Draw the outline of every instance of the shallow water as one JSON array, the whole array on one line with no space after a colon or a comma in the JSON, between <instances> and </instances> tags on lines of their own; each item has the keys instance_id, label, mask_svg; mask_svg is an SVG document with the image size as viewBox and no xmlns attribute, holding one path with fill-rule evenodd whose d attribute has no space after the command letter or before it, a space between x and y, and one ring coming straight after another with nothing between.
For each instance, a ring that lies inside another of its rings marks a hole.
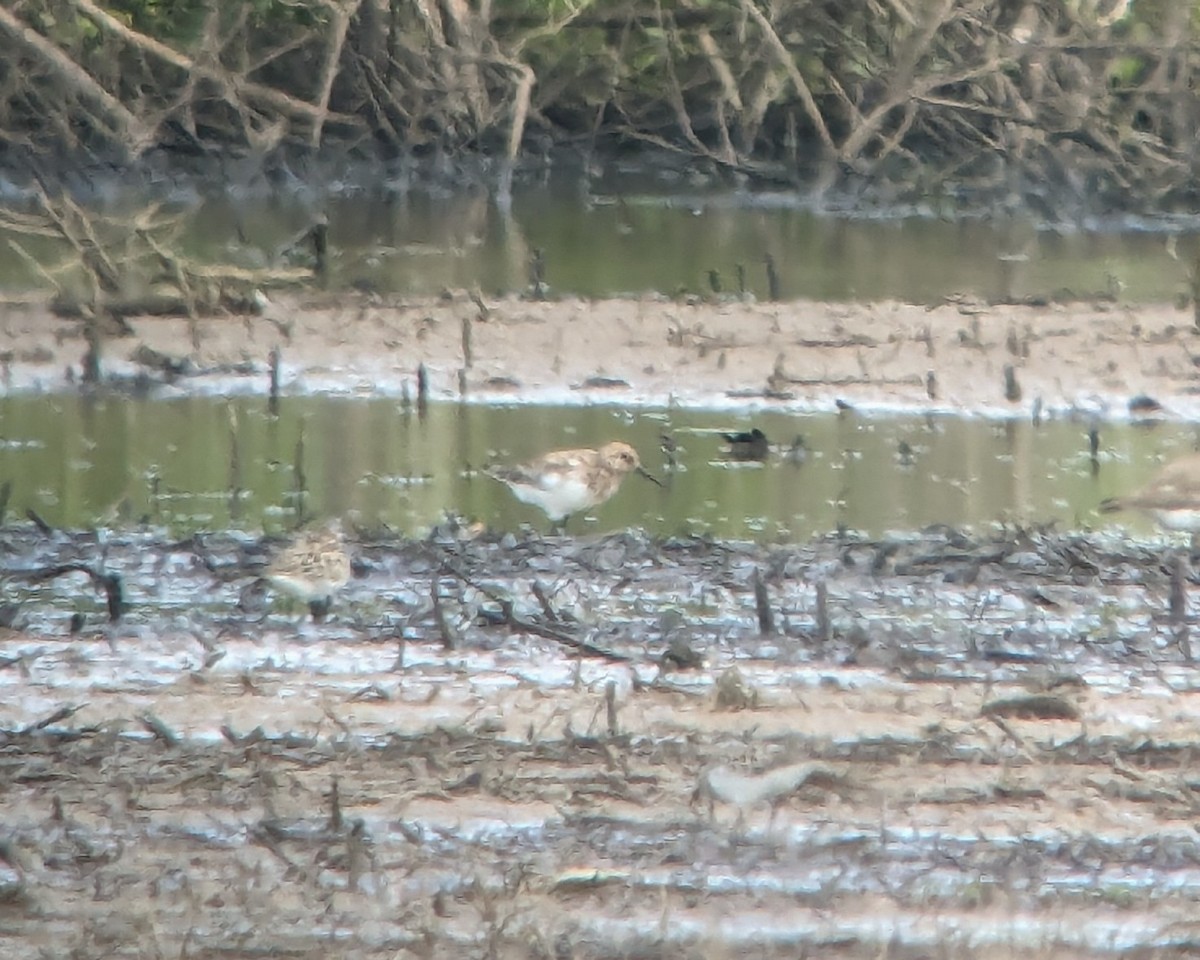
<instances>
[{"instance_id":1,"label":"shallow water","mask_svg":"<svg viewBox=\"0 0 1200 960\"><path fill-rule=\"evenodd\" d=\"M479 470L489 462L518 462L549 449L597 445L614 438L633 442L649 470L665 482L662 490L633 475L609 503L572 521L573 533L641 527L660 535L700 534L765 541L798 540L841 529L874 536L939 524L980 528L999 522L1057 523L1060 530L1118 524L1143 532L1152 529L1142 517L1097 515L1099 501L1142 483L1160 462L1194 447L1195 427L1104 425L1099 460L1093 465L1088 453L1087 423L1067 420L1032 422L930 417L758 414L752 417L705 411L432 404L424 418L392 399L367 400L310 396L284 398L278 416L270 416L265 398L190 398L148 401L118 397L26 396L0 398L0 482L12 482L9 517L34 510L51 525L74 528L150 521L181 533L209 529L288 530L304 519L348 514L365 526L384 524L401 533L420 533L452 514L502 530L530 523L546 530L547 520ZM718 431L760 427L774 443L765 462L735 460ZM673 469L659 445L667 432L678 446ZM788 452L798 434L804 438L806 455L797 463Z\"/></svg>"},{"instance_id":2,"label":"shallow water","mask_svg":"<svg viewBox=\"0 0 1200 960\"><path fill-rule=\"evenodd\" d=\"M402 178L371 180L369 187L340 182L315 189L295 184L288 190L250 184L207 191L178 187L160 212L182 214L178 234L169 242L196 260L259 268L289 263L283 248L321 214L328 216L331 253L328 282L333 289L353 285L406 294L436 294L445 289L478 288L491 295L528 289L535 251L542 250L549 293L609 296L622 293L712 291L714 270L723 293L745 290L763 299L771 293L765 260L775 258L779 297L843 300L900 299L926 303L958 292L996 299L1114 293L1129 301L1169 300L1188 291L1187 271L1200 247L1196 224L1188 220L1091 220L1048 226L1032 213L971 217L950 201L863 216L851 203L818 205L803 192L728 183L719 177L613 166L592 176L562 166L516 184L509 207L484 185L447 191L416 187ZM0 263L0 290L35 288L42 282L20 257ZM72 256L49 240L23 236L15 239L46 265ZM100 206L118 220L136 210L146 198L116 190ZM1177 244L1176 259L1167 253L1167 236Z\"/></svg>"}]
</instances>

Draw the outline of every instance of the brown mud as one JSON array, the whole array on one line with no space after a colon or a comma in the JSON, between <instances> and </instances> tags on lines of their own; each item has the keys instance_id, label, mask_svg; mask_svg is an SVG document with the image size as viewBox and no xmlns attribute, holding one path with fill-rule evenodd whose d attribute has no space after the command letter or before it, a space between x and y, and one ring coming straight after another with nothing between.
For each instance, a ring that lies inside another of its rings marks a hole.
<instances>
[{"instance_id":1,"label":"brown mud","mask_svg":"<svg viewBox=\"0 0 1200 960\"><path fill-rule=\"evenodd\" d=\"M1193 947L1200 871L1195 760L1199 706L1187 624L1171 606L1171 557L1160 550L1018 528L975 540L942 529L880 543L829 538L789 547L695 540L653 541L633 532L585 539L473 535L448 527L419 542L359 531L351 543L356 575L319 625L255 585L273 545L221 533L169 544L150 531L71 534L17 525L0 530L0 573L4 586L0 721L0 923L7 957L566 957L891 956L1170 956Z\"/></svg>"},{"instance_id":2,"label":"brown mud","mask_svg":"<svg viewBox=\"0 0 1200 960\"><path fill-rule=\"evenodd\" d=\"M661 298L542 302L449 294L442 299L399 300L339 295L336 299L283 296L265 306L263 315L198 319L133 318L101 340L101 373L141 376L143 386L169 380L173 389L226 389L238 383L266 392L270 351L281 351L284 389L333 389L358 393L415 391L417 366L425 364L432 396L501 401L728 404L757 404L830 408L836 399L873 407L1028 415L1032 408L1124 416L1132 399L1146 395L1165 405L1169 416L1196 414L1200 345L1190 314L1168 304L1128 305L1103 300L1039 305L993 305L966 299L931 306L893 302L870 303L673 301ZM42 305L9 305L0 321L0 354L9 386L59 389L85 373L88 348L79 322L55 317Z\"/></svg>"}]
</instances>

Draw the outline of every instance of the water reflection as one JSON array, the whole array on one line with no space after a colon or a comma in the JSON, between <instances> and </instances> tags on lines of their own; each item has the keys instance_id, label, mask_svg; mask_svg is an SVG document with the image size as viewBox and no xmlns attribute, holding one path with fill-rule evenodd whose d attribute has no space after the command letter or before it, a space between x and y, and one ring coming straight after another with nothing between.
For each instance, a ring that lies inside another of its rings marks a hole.
<instances>
[{"instance_id":1,"label":"water reflection","mask_svg":"<svg viewBox=\"0 0 1200 960\"><path fill-rule=\"evenodd\" d=\"M1196 438L1188 427L1164 425L1153 431L1126 426L1104 427L1097 471L1091 469L1087 424L1063 421L1028 423L926 417L864 418L850 412L834 416L766 413L750 418L699 411L433 405L423 419L394 401L309 397L284 399L279 417L268 416L265 398L187 398L171 401L26 396L0 399L0 481L12 481L9 516L33 510L52 524L71 527L149 521L181 531L230 527L275 530L293 528L299 518L356 513L360 521L418 534L451 512L505 530L527 522L548 529L545 518L479 471L489 461L519 461L553 448L596 445L615 438L630 440L667 487L629 482L610 502L572 523L574 533L640 526L663 535L698 533L737 538L800 539L844 528L873 536L937 524L980 526L1004 520L1024 523L1057 521L1061 528L1117 523L1149 533L1150 522L1136 516L1101 517L1094 512L1100 501L1143 483L1163 460L1193 448ZM773 442L765 460L740 456L720 434L758 428ZM791 455L797 437L803 437L803 456ZM671 469L663 435L674 445Z\"/></svg>"},{"instance_id":2,"label":"water reflection","mask_svg":"<svg viewBox=\"0 0 1200 960\"><path fill-rule=\"evenodd\" d=\"M436 294L447 288L502 293L527 289L535 251L544 251L545 278L551 293L600 296L651 291L710 293L715 279L725 294L746 290L761 299L769 296L768 257L777 265L779 294L785 298L934 300L961 292L989 298L1043 297L1067 290L1083 296L1118 292L1126 301L1159 300L1187 292L1187 269L1200 247L1193 223L1158 224L1177 238L1174 258L1166 252L1165 232L1152 232L1143 224L1106 224L1104 229L1046 230L1031 217L957 218L954 210L887 217L841 217L813 210L803 194L764 191L714 180L694 185L662 171L608 169L596 177L563 168L515 186L510 210L499 207L485 185L449 193L381 184L322 195L313 191L194 197L163 208L188 213L175 245L189 258L259 268L282 264L283 247L320 214L328 216L332 259L328 283L334 290L352 285L405 294ZM19 257L0 260L0 290L37 287L43 280ZM47 238L18 238L40 262L54 263L70 253ZM108 204L117 217L127 217L141 202L135 195Z\"/></svg>"}]
</instances>

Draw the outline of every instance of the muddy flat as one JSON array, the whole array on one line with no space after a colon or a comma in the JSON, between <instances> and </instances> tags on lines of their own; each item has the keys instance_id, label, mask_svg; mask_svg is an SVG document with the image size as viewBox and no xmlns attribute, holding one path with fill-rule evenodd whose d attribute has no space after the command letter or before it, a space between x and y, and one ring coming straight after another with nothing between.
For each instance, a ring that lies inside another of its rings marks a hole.
<instances>
[{"instance_id":1,"label":"muddy flat","mask_svg":"<svg viewBox=\"0 0 1200 960\"><path fill-rule=\"evenodd\" d=\"M441 529L419 541L359 531L350 544L356 574L321 623L256 580L278 545L222 533L172 543L152 531L70 535L21 524L0 531L0 570L9 602L2 648L0 915L7 955L392 957L836 955L1090 956L1119 950L1158 955L1193 944L1200 865L1194 761L1199 706L1188 624L1170 616L1171 558L1164 551L1019 529L973 539L945 529L877 543L829 536L799 547L648 538L633 532L564 540Z\"/></svg>"},{"instance_id":2,"label":"muddy flat","mask_svg":"<svg viewBox=\"0 0 1200 960\"><path fill-rule=\"evenodd\" d=\"M250 389L265 393L269 353L279 349L285 388L366 394L414 392L417 367L426 365L432 395L491 401L641 402L831 408L837 398L869 407L1026 415L1034 408L1125 416L1132 397L1152 396L1177 417L1196 414L1200 343L1189 313L1167 304L1136 305L1105 301L1030 306L992 305L965 298L939 304L794 302L768 303L677 301L662 299L529 301L448 295L444 298L404 300L359 296L307 298L278 295L259 315L200 319L135 318L101 344L105 371L158 375L138 349L183 362L184 375L171 377L172 389ZM44 305L9 305L0 317L0 346L10 386L61 389L69 367L78 378L86 349L78 322L52 316Z\"/></svg>"},{"instance_id":3,"label":"muddy flat","mask_svg":"<svg viewBox=\"0 0 1200 960\"><path fill-rule=\"evenodd\" d=\"M360 528L350 538L355 575L321 623L258 581L279 543L222 531L175 541L153 527L70 533L19 521L0 528L0 767L0 924L7 956L575 957L878 956L1090 956L1119 952L1159 956L1194 949L1200 871L1195 764L1200 703L1192 658L1193 576L1178 547L1015 527L970 535L936 527L877 542L839 535L771 546L696 538L653 539L635 531L568 539L444 526L417 540ZM1167 306L1075 305L719 303L658 300L534 302L451 296L437 300L277 299L259 316L184 321L136 318L101 342L101 368L152 393L266 391L269 352L280 351L284 390L411 394L424 363L433 397L820 408L841 400L868 407L1029 415L1033 409L1126 417L1132 397L1146 393L1178 418L1191 414L1197 377L1190 317ZM85 347L78 325L40 307L10 305L0 323L6 385L60 391L79 379Z\"/></svg>"}]
</instances>

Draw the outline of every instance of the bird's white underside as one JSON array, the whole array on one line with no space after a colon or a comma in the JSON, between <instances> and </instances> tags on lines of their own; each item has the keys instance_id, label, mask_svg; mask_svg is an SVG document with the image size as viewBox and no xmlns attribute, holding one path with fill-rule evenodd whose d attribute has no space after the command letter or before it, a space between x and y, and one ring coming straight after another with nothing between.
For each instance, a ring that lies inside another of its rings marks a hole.
<instances>
[{"instance_id":1,"label":"bird's white underside","mask_svg":"<svg viewBox=\"0 0 1200 960\"><path fill-rule=\"evenodd\" d=\"M555 522L593 504L594 494L587 484L571 474L559 473L548 473L538 478L537 485L509 481L509 485L515 497L523 502L540 508Z\"/></svg>"},{"instance_id":2,"label":"bird's white underside","mask_svg":"<svg viewBox=\"0 0 1200 960\"><path fill-rule=\"evenodd\" d=\"M331 597L345 582L341 580L335 582L328 579L312 579L303 575L293 576L283 572L270 574L267 579L277 587L297 597L306 603Z\"/></svg>"},{"instance_id":3,"label":"bird's white underside","mask_svg":"<svg viewBox=\"0 0 1200 960\"><path fill-rule=\"evenodd\" d=\"M1167 530L1195 533L1200 531L1200 509L1179 509L1163 510L1159 509L1151 511L1158 525Z\"/></svg>"}]
</instances>

